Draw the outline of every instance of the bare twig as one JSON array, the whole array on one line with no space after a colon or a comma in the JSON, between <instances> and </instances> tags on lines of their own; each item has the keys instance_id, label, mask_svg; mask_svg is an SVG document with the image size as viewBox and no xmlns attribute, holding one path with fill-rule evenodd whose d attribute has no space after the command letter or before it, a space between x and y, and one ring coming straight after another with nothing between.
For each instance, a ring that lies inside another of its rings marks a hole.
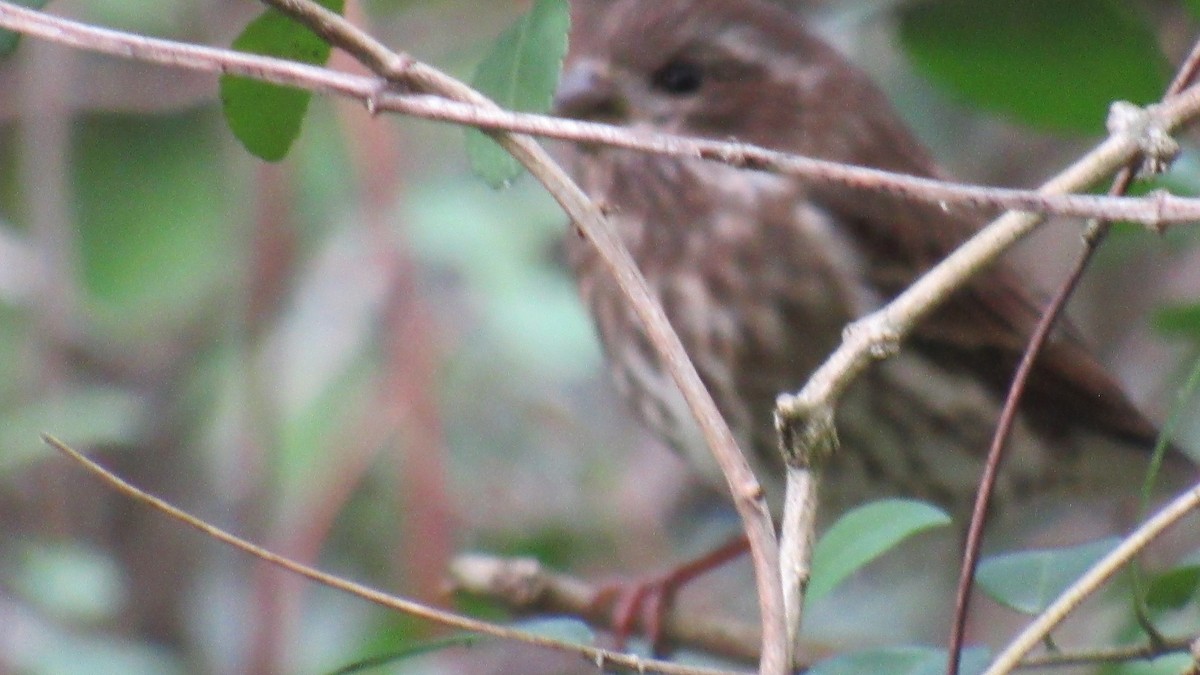
<instances>
[{"instance_id":1,"label":"bare twig","mask_svg":"<svg viewBox=\"0 0 1200 675\"><path fill-rule=\"evenodd\" d=\"M690 407L725 476L749 542L764 627L761 673L787 673L789 659L779 573L778 543L762 489L662 311L650 293L640 273L598 209L534 141L528 138L499 133L493 136L547 188L597 250L631 304ZM245 76L322 93L357 97L374 110L385 109L387 102L405 96L388 92L386 82L279 60L143 37L97 28L0 2L0 26L76 47L180 67ZM474 114L499 114L499 109L487 99L451 78L396 54L384 69L390 76L412 75L413 85L473 102L462 107ZM324 32L341 20L313 3L292 2L279 8L304 9L303 21L312 21ZM455 105L442 97L425 97L424 103Z\"/></svg>"},{"instance_id":2,"label":"bare twig","mask_svg":"<svg viewBox=\"0 0 1200 675\"><path fill-rule=\"evenodd\" d=\"M134 500L233 548L313 581L387 608L446 626L521 643L579 655L596 664L642 672L662 673L666 675L715 675L726 672L685 667L667 662L646 659L585 645L565 642L440 610L337 577L279 555L223 530L135 487L52 436L43 435L43 440L62 454L74 461L113 489Z\"/></svg>"},{"instance_id":3,"label":"bare twig","mask_svg":"<svg viewBox=\"0 0 1200 675\"><path fill-rule=\"evenodd\" d=\"M1194 638L1165 638L1161 644L1148 644L1117 647L1083 652L1055 653L1026 658L1016 667L1022 669L1073 666L1092 666L1154 659L1166 654L1187 651Z\"/></svg>"}]
</instances>

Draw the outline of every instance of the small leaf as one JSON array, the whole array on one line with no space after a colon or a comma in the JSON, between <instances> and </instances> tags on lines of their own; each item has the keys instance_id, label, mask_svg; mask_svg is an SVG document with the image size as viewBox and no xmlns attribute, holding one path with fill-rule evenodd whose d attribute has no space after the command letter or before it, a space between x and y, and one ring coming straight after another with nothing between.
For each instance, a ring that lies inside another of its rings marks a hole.
<instances>
[{"instance_id":1,"label":"small leaf","mask_svg":"<svg viewBox=\"0 0 1200 675\"><path fill-rule=\"evenodd\" d=\"M892 675L938 675L945 673L947 665L946 652L942 649L914 646L904 646L874 649L840 655L817 663L807 671L809 675L876 675L883 672ZM984 671L990 659L990 653L985 647L964 649L959 671L962 675L972 675Z\"/></svg>"},{"instance_id":2,"label":"small leaf","mask_svg":"<svg viewBox=\"0 0 1200 675\"><path fill-rule=\"evenodd\" d=\"M1035 12L1024 0L948 0L915 4L901 13L900 38L915 66L940 85L977 106L1012 116L1020 122L1045 129L1102 132L1110 103L1119 99L1144 104L1161 97L1169 70L1152 30L1127 7L1113 0L1062 0L1038 4Z\"/></svg>"},{"instance_id":3,"label":"small leaf","mask_svg":"<svg viewBox=\"0 0 1200 675\"><path fill-rule=\"evenodd\" d=\"M569 9L566 0L537 0L532 9L501 35L493 48L477 69L472 82L473 86L505 108L521 112L544 113L551 107L559 73L566 52L569 23ZM473 171L494 188L504 187L520 174L520 164L485 134L471 128L467 133L467 149Z\"/></svg>"},{"instance_id":4,"label":"small leaf","mask_svg":"<svg viewBox=\"0 0 1200 675\"><path fill-rule=\"evenodd\" d=\"M1020 612L1032 615L1039 613L1101 558L1112 550L1120 542L1115 537L1071 547L1025 551L994 556L982 561L977 574L977 581L980 588L998 602Z\"/></svg>"},{"instance_id":5,"label":"small leaf","mask_svg":"<svg viewBox=\"0 0 1200 675\"><path fill-rule=\"evenodd\" d=\"M1153 321L1154 328L1161 334L1200 340L1200 302L1167 306L1160 309L1156 312Z\"/></svg>"},{"instance_id":6,"label":"small leaf","mask_svg":"<svg viewBox=\"0 0 1200 675\"><path fill-rule=\"evenodd\" d=\"M311 92L291 87L285 87L243 77L226 75L220 78L220 95L226 120L231 130L248 151L266 161L278 161L285 156L298 135L311 97ZM332 49L330 45L310 30L275 9L269 9L249 24L233 42L233 48L243 52L277 57L314 65L325 64ZM340 14L345 0L319 0L323 6Z\"/></svg>"},{"instance_id":7,"label":"small leaf","mask_svg":"<svg viewBox=\"0 0 1200 675\"><path fill-rule=\"evenodd\" d=\"M1197 594L1198 587L1200 587L1200 565L1193 564L1179 567L1156 576L1151 582L1147 591L1145 600L1148 606L1154 609L1172 609L1177 610L1185 608Z\"/></svg>"},{"instance_id":8,"label":"small leaf","mask_svg":"<svg viewBox=\"0 0 1200 675\"><path fill-rule=\"evenodd\" d=\"M814 602L824 596L853 573L909 537L924 531L949 524L952 520L945 512L929 504L909 500L891 499L866 504L843 515L821 538L814 549L811 581L807 589L806 602Z\"/></svg>"},{"instance_id":9,"label":"small leaf","mask_svg":"<svg viewBox=\"0 0 1200 675\"><path fill-rule=\"evenodd\" d=\"M19 41L20 34L12 31L0 29L0 58L6 57L14 51ZM46 4L48 0L12 0L16 5L32 9L40 9Z\"/></svg>"}]
</instances>

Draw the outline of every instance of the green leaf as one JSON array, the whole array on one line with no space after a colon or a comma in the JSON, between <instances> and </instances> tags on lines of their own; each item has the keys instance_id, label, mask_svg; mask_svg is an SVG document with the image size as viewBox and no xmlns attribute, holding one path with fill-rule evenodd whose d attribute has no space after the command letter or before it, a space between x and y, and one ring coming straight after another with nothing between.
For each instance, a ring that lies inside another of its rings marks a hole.
<instances>
[{"instance_id":1,"label":"green leaf","mask_svg":"<svg viewBox=\"0 0 1200 675\"><path fill-rule=\"evenodd\" d=\"M1193 564L1179 567L1156 576L1151 582L1147 591L1145 600L1149 607L1155 609L1170 609L1179 610L1187 606L1196 595L1200 582L1200 565Z\"/></svg>"},{"instance_id":2,"label":"green leaf","mask_svg":"<svg viewBox=\"0 0 1200 675\"><path fill-rule=\"evenodd\" d=\"M840 655L817 663L807 671L809 675L876 675L880 673L891 675L939 675L945 672L947 663L946 652L942 649L914 646L903 646L874 649ZM966 648L962 655L959 672L963 675L970 675L984 671L990 659L987 648Z\"/></svg>"},{"instance_id":3,"label":"green leaf","mask_svg":"<svg viewBox=\"0 0 1200 675\"><path fill-rule=\"evenodd\" d=\"M226 120L231 130L248 151L266 161L279 161L285 156L299 133L311 96L311 92L291 87L285 87L247 78L227 75L220 78L220 95ZM330 45L310 30L275 9L269 9L248 25L231 45L238 51L282 58L319 66L327 61L331 51ZM320 0L320 5L340 14L345 0Z\"/></svg>"},{"instance_id":4,"label":"green leaf","mask_svg":"<svg viewBox=\"0 0 1200 675\"><path fill-rule=\"evenodd\" d=\"M189 330L200 315L212 312L214 294L234 288L241 270L240 239L233 235L239 224L229 216L234 194L217 139L223 135L217 115L203 109L178 113L148 116L95 115L75 128L79 143L71 176L78 222L77 254L81 265L84 296L92 328L132 349L163 330Z\"/></svg>"},{"instance_id":5,"label":"green leaf","mask_svg":"<svg viewBox=\"0 0 1200 675\"><path fill-rule=\"evenodd\" d=\"M11 31L0 29L0 58L6 57L14 51L19 41L20 34ZM32 9L40 9L46 4L48 0L12 0L16 5Z\"/></svg>"},{"instance_id":6,"label":"green leaf","mask_svg":"<svg viewBox=\"0 0 1200 675\"><path fill-rule=\"evenodd\" d=\"M827 594L849 576L911 536L927 530L949 524L952 519L943 511L926 503L908 500L890 499L870 503L846 513L823 535L815 547L812 563L812 575L806 596L806 602L814 602Z\"/></svg>"},{"instance_id":7,"label":"green leaf","mask_svg":"<svg viewBox=\"0 0 1200 675\"><path fill-rule=\"evenodd\" d=\"M1033 615L1041 612L1071 584L1081 576L1097 561L1112 550L1120 542L1115 537L1071 547L1025 551L994 556L982 561L977 574L977 582L980 588L998 602L1020 612Z\"/></svg>"},{"instance_id":8,"label":"green leaf","mask_svg":"<svg viewBox=\"0 0 1200 675\"><path fill-rule=\"evenodd\" d=\"M1036 11L1024 0L947 0L915 4L901 14L900 38L913 63L930 78L966 101L1035 127L1096 133L1103 130L1110 102L1118 100L1148 103L1162 96L1169 70L1152 30L1117 0L1062 0L1037 4Z\"/></svg>"},{"instance_id":9,"label":"green leaf","mask_svg":"<svg viewBox=\"0 0 1200 675\"><path fill-rule=\"evenodd\" d=\"M1153 321L1154 328L1162 334L1200 340L1200 303L1189 303L1168 306L1160 309L1155 313Z\"/></svg>"},{"instance_id":10,"label":"green leaf","mask_svg":"<svg viewBox=\"0 0 1200 675\"><path fill-rule=\"evenodd\" d=\"M472 85L505 108L521 112L544 113L550 109L559 74L566 51L569 25L569 9L566 0L537 0L532 9L501 35L489 54L476 70ZM467 131L467 149L473 171L494 188L506 187L521 171L521 165L484 133L473 129Z\"/></svg>"}]
</instances>

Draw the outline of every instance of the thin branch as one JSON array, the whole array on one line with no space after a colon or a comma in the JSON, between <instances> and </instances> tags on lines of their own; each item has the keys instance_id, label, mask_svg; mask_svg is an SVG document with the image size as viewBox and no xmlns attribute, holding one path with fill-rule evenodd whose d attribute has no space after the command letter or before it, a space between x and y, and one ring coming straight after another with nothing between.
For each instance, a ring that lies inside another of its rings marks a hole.
<instances>
[{"instance_id":1,"label":"thin branch","mask_svg":"<svg viewBox=\"0 0 1200 675\"><path fill-rule=\"evenodd\" d=\"M1085 239L1084 248L1070 274L1051 300L1030 337L1004 402L996 429L993 435L978 488L966 540L955 601L955 608L948 649L949 655L947 671L950 675L958 673L973 582L979 560L990 501L1011 432L1016 420L1026 384L1041 351L1109 228L1107 221L1099 221L1094 235ZM1124 193L1132 183L1133 171L1126 167L1118 175L1110 192L1118 194Z\"/></svg>"},{"instance_id":2,"label":"thin branch","mask_svg":"<svg viewBox=\"0 0 1200 675\"><path fill-rule=\"evenodd\" d=\"M589 646L565 642L432 608L416 602L388 594L296 562L265 549L215 526L135 487L54 437L43 434L43 441L84 468L114 490L140 503L231 547L313 581L392 610L450 627L521 643L582 656L599 666L624 668L638 672L652 672L667 675L718 675L728 671L696 669L661 661L651 660Z\"/></svg>"},{"instance_id":3,"label":"thin branch","mask_svg":"<svg viewBox=\"0 0 1200 675\"><path fill-rule=\"evenodd\" d=\"M357 99L373 111L397 112L419 118L582 143L611 146L667 156L715 161L739 167L795 176L812 183L844 185L856 189L878 191L921 202L1034 212L1050 215L1135 222L1154 228L1200 220L1200 199L1179 197L1163 192L1132 198L1044 192L955 183L786 154L747 144L677 136L597 123L509 111L446 99L446 95L412 94L391 90L378 79L273 58L146 37L95 27L28 9L0 0L0 27L32 35L77 48L197 71L239 75L319 93ZM389 79L406 82L414 89L433 92L427 77L434 70L405 56L363 46L373 42L348 42L356 48L351 52ZM1173 129L1200 110L1200 89L1192 87L1149 111L1163 129ZM343 35L341 23L329 22L323 31L331 35ZM281 7L300 6L299 0L274 0Z\"/></svg>"},{"instance_id":4,"label":"thin branch","mask_svg":"<svg viewBox=\"0 0 1200 675\"><path fill-rule=\"evenodd\" d=\"M1063 592L1040 616L1020 633L990 665L984 675L998 675L1012 671L1029 652L1046 638L1049 634L1071 611L1115 574L1163 532L1200 506L1200 483L1182 493L1128 536L1110 553L1094 565L1070 587Z\"/></svg>"},{"instance_id":5,"label":"thin branch","mask_svg":"<svg viewBox=\"0 0 1200 675\"><path fill-rule=\"evenodd\" d=\"M1020 669L1074 666L1092 666L1154 659L1167 654L1188 651L1193 638L1165 638L1161 643L1126 646L1082 652L1055 653L1026 658L1016 667Z\"/></svg>"}]
</instances>

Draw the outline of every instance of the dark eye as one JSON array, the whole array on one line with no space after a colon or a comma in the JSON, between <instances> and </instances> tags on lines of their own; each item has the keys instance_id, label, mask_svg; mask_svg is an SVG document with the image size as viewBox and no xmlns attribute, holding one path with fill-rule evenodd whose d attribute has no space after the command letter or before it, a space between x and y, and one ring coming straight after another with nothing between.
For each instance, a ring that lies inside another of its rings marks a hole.
<instances>
[{"instance_id":1,"label":"dark eye","mask_svg":"<svg viewBox=\"0 0 1200 675\"><path fill-rule=\"evenodd\" d=\"M654 73L651 82L653 87L667 93L675 95L686 95L696 92L701 86L704 79L704 72L700 65L691 61L678 60L669 62Z\"/></svg>"}]
</instances>

